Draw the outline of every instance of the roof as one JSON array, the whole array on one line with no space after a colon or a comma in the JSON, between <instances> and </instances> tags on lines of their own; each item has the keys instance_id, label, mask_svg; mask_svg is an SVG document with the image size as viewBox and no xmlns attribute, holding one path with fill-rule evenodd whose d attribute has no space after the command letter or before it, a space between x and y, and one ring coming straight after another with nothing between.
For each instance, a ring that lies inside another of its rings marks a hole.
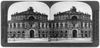
<instances>
[{"instance_id":1,"label":"roof","mask_svg":"<svg viewBox=\"0 0 100 48\"><path fill-rule=\"evenodd\" d=\"M36 15L47 16L45 17L49 16L43 13L37 12L38 11L34 12L34 9L31 7L30 6L27 10L19 13L15 12L17 13L11 15L11 16L22 15Z\"/></svg>"},{"instance_id":2,"label":"roof","mask_svg":"<svg viewBox=\"0 0 100 48\"><path fill-rule=\"evenodd\" d=\"M58 14L54 14L54 16L65 15L86 15L91 16L87 13L85 13L78 11L80 12L77 12L75 7L73 6L69 11L61 12L56 13Z\"/></svg>"}]
</instances>

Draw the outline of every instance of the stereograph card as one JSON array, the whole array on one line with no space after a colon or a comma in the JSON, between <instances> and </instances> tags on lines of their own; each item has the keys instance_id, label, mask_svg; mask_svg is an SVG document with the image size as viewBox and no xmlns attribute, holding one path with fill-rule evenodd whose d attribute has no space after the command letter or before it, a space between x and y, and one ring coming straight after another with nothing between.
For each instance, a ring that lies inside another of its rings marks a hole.
<instances>
[{"instance_id":1,"label":"stereograph card","mask_svg":"<svg viewBox=\"0 0 100 48\"><path fill-rule=\"evenodd\" d=\"M39 47L43 46L46 47L50 47L54 46L58 47L76 47L74 46L81 47L95 47L99 45L99 3L96 1L76 1L72 2L62 1L33 1L29 2L25 1L2 1L1 4L1 42L2 46L20 46L24 46Z\"/></svg>"}]
</instances>

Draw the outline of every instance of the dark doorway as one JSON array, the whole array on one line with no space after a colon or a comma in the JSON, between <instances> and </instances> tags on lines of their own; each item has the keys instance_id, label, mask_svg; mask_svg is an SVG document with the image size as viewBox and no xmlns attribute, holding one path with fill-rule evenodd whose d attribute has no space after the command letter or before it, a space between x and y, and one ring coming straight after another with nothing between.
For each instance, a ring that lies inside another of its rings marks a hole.
<instances>
[{"instance_id":1,"label":"dark doorway","mask_svg":"<svg viewBox=\"0 0 100 48\"><path fill-rule=\"evenodd\" d=\"M73 38L76 38L77 36L77 31L75 30L73 30Z\"/></svg>"},{"instance_id":2,"label":"dark doorway","mask_svg":"<svg viewBox=\"0 0 100 48\"><path fill-rule=\"evenodd\" d=\"M32 16L28 18L30 19L28 20L32 20L36 19Z\"/></svg>"},{"instance_id":3,"label":"dark doorway","mask_svg":"<svg viewBox=\"0 0 100 48\"><path fill-rule=\"evenodd\" d=\"M30 32L30 38L34 38L34 31L32 29Z\"/></svg>"},{"instance_id":4,"label":"dark doorway","mask_svg":"<svg viewBox=\"0 0 100 48\"><path fill-rule=\"evenodd\" d=\"M77 20L77 18L78 17L74 16L73 15L72 20Z\"/></svg>"},{"instance_id":5,"label":"dark doorway","mask_svg":"<svg viewBox=\"0 0 100 48\"><path fill-rule=\"evenodd\" d=\"M58 37L58 33L56 32L55 32L53 37L56 38Z\"/></svg>"}]
</instances>

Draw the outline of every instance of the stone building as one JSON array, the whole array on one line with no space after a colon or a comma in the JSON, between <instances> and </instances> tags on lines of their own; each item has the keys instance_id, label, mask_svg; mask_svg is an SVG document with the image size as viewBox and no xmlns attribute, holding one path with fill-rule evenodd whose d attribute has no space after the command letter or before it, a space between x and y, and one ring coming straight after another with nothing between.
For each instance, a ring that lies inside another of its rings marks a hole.
<instances>
[{"instance_id":1,"label":"stone building","mask_svg":"<svg viewBox=\"0 0 100 48\"><path fill-rule=\"evenodd\" d=\"M31 6L27 11L19 12L21 13L16 13L11 15L11 20L8 21L8 38L91 38L92 36L92 20L90 19L90 15L85 13L79 12L77 12L75 7L72 7L69 11L61 12L60 12L56 14L54 14L54 20L50 20L46 19L48 18L48 15L37 12L34 12L34 10Z\"/></svg>"}]
</instances>

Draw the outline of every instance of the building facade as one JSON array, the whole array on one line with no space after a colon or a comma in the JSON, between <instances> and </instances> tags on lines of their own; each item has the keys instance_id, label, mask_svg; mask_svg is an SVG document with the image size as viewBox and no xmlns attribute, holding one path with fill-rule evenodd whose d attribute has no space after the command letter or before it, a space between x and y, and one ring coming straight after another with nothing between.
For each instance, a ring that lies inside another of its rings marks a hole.
<instances>
[{"instance_id":1,"label":"building facade","mask_svg":"<svg viewBox=\"0 0 100 48\"><path fill-rule=\"evenodd\" d=\"M8 21L8 38L91 38L92 36L92 20L90 19L90 15L82 12L77 12L75 7L72 7L69 11L61 12L60 12L56 14L54 14L54 20L50 20L46 19L48 18L48 15L37 12L34 12L34 10L31 6L27 11L19 12L21 13L16 13L11 15L11 20Z\"/></svg>"}]
</instances>

